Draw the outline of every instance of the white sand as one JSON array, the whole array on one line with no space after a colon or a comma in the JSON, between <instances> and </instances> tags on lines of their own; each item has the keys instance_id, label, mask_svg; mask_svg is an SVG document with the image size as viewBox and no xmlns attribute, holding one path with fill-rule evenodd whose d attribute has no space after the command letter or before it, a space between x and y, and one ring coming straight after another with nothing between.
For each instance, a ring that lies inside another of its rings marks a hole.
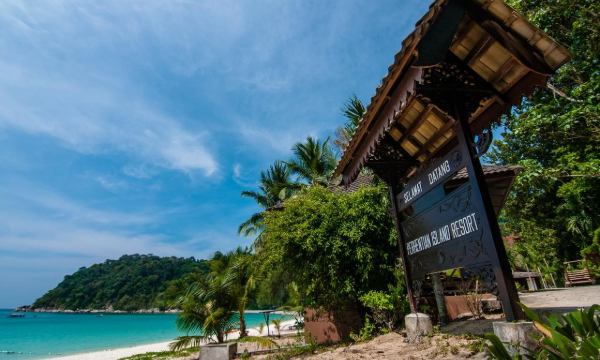
<instances>
[{"instance_id":1,"label":"white sand","mask_svg":"<svg viewBox=\"0 0 600 360\"><path fill-rule=\"evenodd\" d=\"M149 352L159 352L169 350L169 346L170 342L161 342L152 344L136 346L127 348L120 348L74 355L49 358L43 360L117 360L121 358L132 356L138 354L143 354ZM295 320L283 321L280 327L282 327L281 334L295 333L296 331L287 329L290 325L294 325ZM261 335L258 330L258 328L247 329L250 336L255 336ZM235 339L239 337L239 332L236 332L229 335L228 339ZM270 324L270 335L276 334L276 330L272 324ZM267 335L267 330L266 325L262 335Z\"/></svg>"}]
</instances>

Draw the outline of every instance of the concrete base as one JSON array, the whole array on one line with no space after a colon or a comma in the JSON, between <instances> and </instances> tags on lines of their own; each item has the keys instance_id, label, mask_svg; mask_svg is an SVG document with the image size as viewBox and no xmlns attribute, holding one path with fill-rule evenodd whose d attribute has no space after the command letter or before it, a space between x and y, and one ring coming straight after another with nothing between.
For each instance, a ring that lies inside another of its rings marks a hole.
<instances>
[{"instance_id":1,"label":"concrete base","mask_svg":"<svg viewBox=\"0 0 600 360\"><path fill-rule=\"evenodd\" d=\"M518 322L514 323L504 322L494 322L493 325L494 333L504 344L506 349L512 357L517 351L521 354L525 353L522 347L532 350L535 350L538 346L536 341L528 335L542 336L543 334L535 328L532 322Z\"/></svg>"},{"instance_id":2,"label":"concrete base","mask_svg":"<svg viewBox=\"0 0 600 360\"><path fill-rule=\"evenodd\" d=\"M405 317L405 321L408 341L412 343L419 342L421 337L429 334L433 334L433 328L431 319L428 315L421 313L411 313Z\"/></svg>"},{"instance_id":3,"label":"concrete base","mask_svg":"<svg viewBox=\"0 0 600 360\"><path fill-rule=\"evenodd\" d=\"M233 343L210 344L201 346L199 352L199 360L227 360L232 359L235 355L237 351L237 343L235 342Z\"/></svg>"}]
</instances>

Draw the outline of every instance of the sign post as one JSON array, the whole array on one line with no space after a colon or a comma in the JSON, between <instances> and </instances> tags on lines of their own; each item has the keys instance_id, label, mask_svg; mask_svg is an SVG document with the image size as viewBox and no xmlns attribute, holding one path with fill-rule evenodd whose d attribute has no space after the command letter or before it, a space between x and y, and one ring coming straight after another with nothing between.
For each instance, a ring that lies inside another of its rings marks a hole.
<instances>
[{"instance_id":1,"label":"sign post","mask_svg":"<svg viewBox=\"0 0 600 360\"><path fill-rule=\"evenodd\" d=\"M429 274L462 267L473 276L478 276L485 287L493 294L499 296L508 321L523 319L523 314L517 303L518 297L501 235L479 158L487 150L485 144L475 145L464 111L457 105L456 123L454 127L459 144L444 156L426 163L411 179L403 191L394 196L394 208L399 225L398 231L405 274L410 287L411 311L417 312L423 282ZM469 175L467 183L449 193L444 189L444 182L452 177L464 167ZM401 222L400 213L411 205L416 210L408 219Z\"/></svg>"}]
</instances>

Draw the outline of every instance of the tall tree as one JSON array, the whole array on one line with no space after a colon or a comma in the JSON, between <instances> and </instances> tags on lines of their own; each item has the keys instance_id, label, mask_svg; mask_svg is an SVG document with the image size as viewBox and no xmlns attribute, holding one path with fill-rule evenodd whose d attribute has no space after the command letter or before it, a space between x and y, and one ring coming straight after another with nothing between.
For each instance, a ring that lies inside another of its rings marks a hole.
<instances>
[{"instance_id":1,"label":"tall tree","mask_svg":"<svg viewBox=\"0 0 600 360\"><path fill-rule=\"evenodd\" d=\"M305 143L299 142L292 147L294 157L285 163L287 164L292 173L298 176L298 180L305 181L311 186L320 185L325 186L329 181L332 173L336 166L335 156L329 146L329 138L324 141L308 136Z\"/></svg>"},{"instance_id":2,"label":"tall tree","mask_svg":"<svg viewBox=\"0 0 600 360\"><path fill-rule=\"evenodd\" d=\"M291 180L290 168L284 162L277 161L265 171L261 171L258 187L260 191L241 191L242 196L254 199L259 206L265 210L282 202L291 196L297 187ZM263 229L262 223L264 216L263 210L254 214L247 220L238 227L238 234L246 236L260 235Z\"/></svg>"},{"instance_id":3,"label":"tall tree","mask_svg":"<svg viewBox=\"0 0 600 360\"><path fill-rule=\"evenodd\" d=\"M574 56L549 83L548 89L536 91L531 99L507 118L502 140L497 140L487 160L499 164L523 165L525 169L518 177L505 207L504 216L508 219L507 230L521 234L521 246L532 253L544 254L557 262L581 257L580 250L591 243L592 232L600 226L600 118L600 2L593 0L511 0L507 2L535 25L569 48Z\"/></svg>"},{"instance_id":4,"label":"tall tree","mask_svg":"<svg viewBox=\"0 0 600 360\"><path fill-rule=\"evenodd\" d=\"M336 131L336 138L333 143L339 153L342 153L347 146L354 133L356 128L366 112L366 109L363 104L358 98L356 94L353 94L350 98L346 100L340 110L341 113L346 119L343 126L338 127Z\"/></svg>"}]
</instances>

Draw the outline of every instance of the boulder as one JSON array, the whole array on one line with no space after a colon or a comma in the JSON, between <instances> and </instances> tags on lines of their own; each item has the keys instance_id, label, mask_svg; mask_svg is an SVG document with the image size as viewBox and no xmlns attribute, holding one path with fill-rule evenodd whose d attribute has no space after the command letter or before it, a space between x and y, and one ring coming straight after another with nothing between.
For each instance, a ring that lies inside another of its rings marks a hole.
<instances>
[{"instance_id":1,"label":"boulder","mask_svg":"<svg viewBox=\"0 0 600 360\"><path fill-rule=\"evenodd\" d=\"M227 360L232 359L235 355L237 351L237 341L232 343L228 343L210 344L200 346L199 355L199 360Z\"/></svg>"}]
</instances>

